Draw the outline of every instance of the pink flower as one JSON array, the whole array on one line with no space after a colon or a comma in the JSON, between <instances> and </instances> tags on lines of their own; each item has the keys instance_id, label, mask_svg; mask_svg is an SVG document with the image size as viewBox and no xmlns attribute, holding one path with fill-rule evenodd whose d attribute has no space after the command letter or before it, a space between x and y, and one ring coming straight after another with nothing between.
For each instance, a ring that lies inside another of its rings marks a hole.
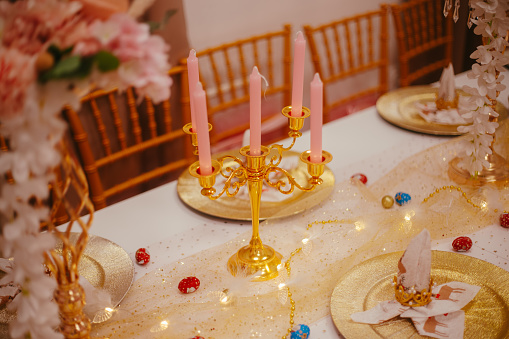
<instances>
[{"instance_id":1,"label":"pink flower","mask_svg":"<svg viewBox=\"0 0 509 339\"><path fill-rule=\"evenodd\" d=\"M106 22L96 21L90 27L91 34L102 44L103 49L108 50L122 62L118 72L118 78L122 83L118 85L121 89L131 85L135 87L139 97L149 96L157 103L168 98L170 94L169 88L173 82L168 75L169 65L167 59L168 46L160 36L151 36L148 25L138 23L131 17L125 14L113 14Z\"/></svg>"},{"instance_id":2,"label":"pink flower","mask_svg":"<svg viewBox=\"0 0 509 339\"><path fill-rule=\"evenodd\" d=\"M22 53L15 49L11 49L0 48L0 120L7 119L21 113L25 105L26 101L31 99L27 97L27 89L36 81L36 74L34 66L35 58Z\"/></svg>"},{"instance_id":3,"label":"pink flower","mask_svg":"<svg viewBox=\"0 0 509 339\"><path fill-rule=\"evenodd\" d=\"M81 4L74 2L63 2L56 0L39 0L34 2L30 1L18 1L12 4L2 1L0 4L0 18L5 20L2 42L5 47L16 48L27 54L35 54L46 48L57 33L62 34L67 33L64 28L74 26L70 23L77 14L81 8Z\"/></svg>"}]
</instances>

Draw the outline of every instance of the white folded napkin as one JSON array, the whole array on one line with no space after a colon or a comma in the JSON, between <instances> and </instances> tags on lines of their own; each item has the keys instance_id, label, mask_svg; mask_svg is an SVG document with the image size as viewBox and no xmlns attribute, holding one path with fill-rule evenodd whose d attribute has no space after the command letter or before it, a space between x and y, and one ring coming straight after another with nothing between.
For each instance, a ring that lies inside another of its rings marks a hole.
<instances>
[{"instance_id":1,"label":"white folded napkin","mask_svg":"<svg viewBox=\"0 0 509 339\"><path fill-rule=\"evenodd\" d=\"M465 124L466 120L461 116L456 108L444 109L438 110L435 102L422 103L416 102L415 106L419 115L426 121L432 123L436 123L446 125L456 125Z\"/></svg>"},{"instance_id":2,"label":"white folded napkin","mask_svg":"<svg viewBox=\"0 0 509 339\"><path fill-rule=\"evenodd\" d=\"M453 67L451 63L449 63L448 67L444 68L439 83L438 98L447 101L454 101L456 94L455 81L454 76L454 72Z\"/></svg>"},{"instance_id":3,"label":"white folded napkin","mask_svg":"<svg viewBox=\"0 0 509 339\"><path fill-rule=\"evenodd\" d=\"M431 302L424 306L411 307L403 305L398 300L383 301L373 308L367 311L351 314L352 321L369 324L379 324L398 316L411 319L419 334L437 338L463 338L464 328L464 313L461 309L469 303L476 295L481 288L460 282L450 282L437 286L433 286ZM429 289L431 261L430 236L428 230L424 230L412 240L398 263L398 269L397 280L408 294Z\"/></svg>"}]
</instances>

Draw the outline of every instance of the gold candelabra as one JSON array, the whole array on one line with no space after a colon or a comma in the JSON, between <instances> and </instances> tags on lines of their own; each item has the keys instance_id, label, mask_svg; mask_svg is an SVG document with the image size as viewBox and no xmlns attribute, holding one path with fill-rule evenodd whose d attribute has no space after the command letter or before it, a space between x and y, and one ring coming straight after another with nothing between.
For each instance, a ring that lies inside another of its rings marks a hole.
<instances>
[{"instance_id":1,"label":"gold candelabra","mask_svg":"<svg viewBox=\"0 0 509 339\"><path fill-rule=\"evenodd\" d=\"M240 154L245 157L245 161L234 156L226 155L212 161L212 173L208 175L201 175L198 160L189 167L190 174L198 179L201 187L201 194L215 200L225 194L230 197L236 196L242 186L247 185L251 204L252 228L252 235L249 245L242 247L228 260L227 267L229 272L235 276L240 273L250 275L255 275L254 281L265 281L277 277L282 255L269 246L263 244L259 234L259 222L260 206L263 181L283 194L291 194L296 188L303 191L310 191L323 182L320 176L324 173L325 165L332 160L332 154L322 150L322 161L318 163L310 162L310 151L303 152L300 156L300 160L307 164L307 169L310 177L306 186L301 186L288 171L278 166L282 162L283 152L291 150L295 144L297 138L303 134L299 131L303 128L305 118L309 117L311 111L304 106L302 116L296 117L290 115L291 105L282 109L282 114L287 117L290 130L288 134L293 139L291 145L287 147L277 144L261 147L260 155L250 155L250 146L245 146L240 149ZM215 179L219 173L226 179L223 187L220 192L216 194ZM197 139L188 123L183 129L186 133L191 135L193 146L197 147ZM288 180L276 179L270 179L272 173L278 173ZM233 161L238 167L223 166L225 160ZM269 162L266 161L273 149L278 155L271 155ZM211 127L209 123L209 131Z\"/></svg>"}]
</instances>

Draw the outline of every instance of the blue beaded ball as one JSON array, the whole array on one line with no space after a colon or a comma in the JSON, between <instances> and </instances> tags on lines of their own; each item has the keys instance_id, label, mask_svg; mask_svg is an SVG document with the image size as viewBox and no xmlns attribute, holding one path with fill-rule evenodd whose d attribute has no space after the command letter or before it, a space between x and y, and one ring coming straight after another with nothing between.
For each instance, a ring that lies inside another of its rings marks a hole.
<instances>
[{"instance_id":1,"label":"blue beaded ball","mask_svg":"<svg viewBox=\"0 0 509 339\"><path fill-rule=\"evenodd\" d=\"M301 324L293 327L291 334L291 339L306 339L310 338L310 329L307 325Z\"/></svg>"},{"instance_id":2,"label":"blue beaded ball","mask_svg":"<svg viewBox=\"0 0 509 339\"><path fill-rule=\"evenodd\" d=\"M401 192L398 192L395 196L395 200L398 205L401 206L407 203L411 200L411 196L409 194Z\"/></svg>"}]
</instances>

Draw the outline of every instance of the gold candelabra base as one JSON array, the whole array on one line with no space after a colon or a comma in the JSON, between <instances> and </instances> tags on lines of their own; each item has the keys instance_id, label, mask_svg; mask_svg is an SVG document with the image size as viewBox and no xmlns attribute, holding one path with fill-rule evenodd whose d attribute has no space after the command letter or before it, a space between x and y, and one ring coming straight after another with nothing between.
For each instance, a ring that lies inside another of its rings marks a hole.
<instances>
[{"instance_id":1,"label":"gold candelabra base","mask_svg":"<svg viewBox=\"0 0 509 339\"><path fill-rule=\"evenodd\" d=\"M269 246L263 245L260 241L259 246L251 244L247 246L243 247L230 257L227 263L227 269L233 276L242 275L254 275L253 281L265 281L278 277L278 267L281 263L282 255Z\"/></svg>"},{"instance_id":2,"label":"gold candelabra base","mask_svg":"<svg viewBox=\"0 0 509 339\"><path fill-rule=\"evenodd\" d=\"M449 164L448 174L451 179L458 184L467 186L476 187L484 186L489 183L499 186L506 186L509 182L509 163L503 157L496 153L494 153L486 156L486 159L490 164L488 168L484 167L476 176L472 176L469 171L466 170L459 167L460 160L462 159L457 157L450 161Z\"/></svg>"}]
</instances>

